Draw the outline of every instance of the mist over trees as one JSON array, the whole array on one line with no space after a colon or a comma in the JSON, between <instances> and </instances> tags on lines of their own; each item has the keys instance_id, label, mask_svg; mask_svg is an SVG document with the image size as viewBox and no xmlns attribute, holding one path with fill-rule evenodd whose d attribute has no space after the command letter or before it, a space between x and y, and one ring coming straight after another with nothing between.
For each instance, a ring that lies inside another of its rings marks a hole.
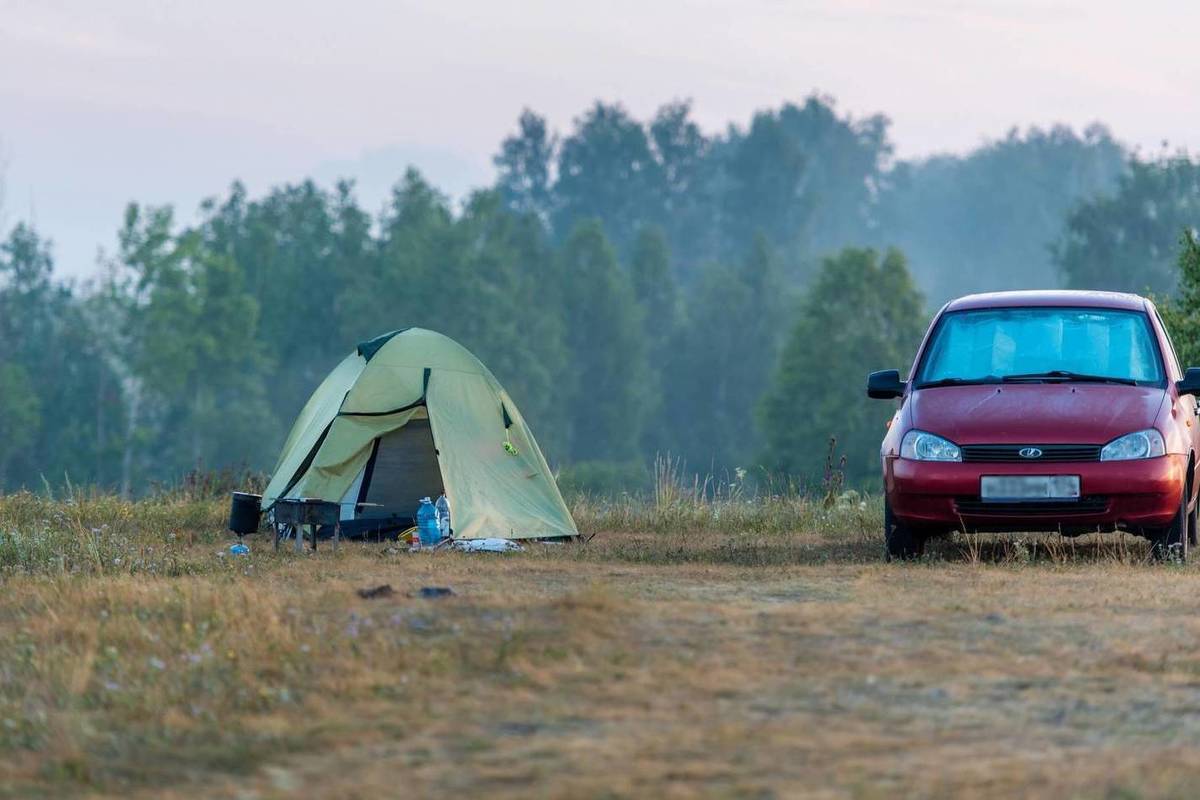
<instances>
[{"instance_id":1,"label":"mist over trees","mask_svg":"<svg viewBox=\"0 0 1200 800\"><path fill-rule=\"evenodd\" d=\"M636 488L656 454L670 454L703 474L757 468L819 480L829 438L836 435L851 483L871 479L889 408L862 395L867 370L907 366L929 314L940 302L968 291L1062 285L1174 292L1179 235L1200 220L1200 165L1183 155L1147 160L1128 153L1103 127L1016 130L967 154L897 162L884 115L855 118L838 112L830 98L815 96L758 113L715 134L700 130L686 101L666 104L648 119L636 119L620 104L596 102L561 132L527 109L495 151L496 182L454 202L413 169L399 177L382 213L364 211L348 182L325 188L305 179L252 198L236 180L224 194L203 201L195 224L182 225L173 209L132 204L114 225L118 243L85 284L56 279L50 232L16 223L0 245L0 489L94 484L136 493L199 466L269 468L294 417L316 384L357 342L396 328L419 326L440 330L476 352L512 393L565 482L599 490ZM1175 319L1186 320L1193 286L1185 281Z\"/></svg>"},{"instance_id":2,"label":"mist over trees","mask_svg":"<svg viewBox=\"0 0 1200 800\"><path fill-rule=\"evenodd\" d=\"M1134 292L1168 293L1175 290L1177 282L1176 262L1181 232L1195 231L1200 222L1200 164L1181 154L1154 161L1132 160L1113 191L1090 198L1073 209L1054 248L1055 260L1069 286L1081 288L1102 287Z\"/></svg>"}]
</instances>

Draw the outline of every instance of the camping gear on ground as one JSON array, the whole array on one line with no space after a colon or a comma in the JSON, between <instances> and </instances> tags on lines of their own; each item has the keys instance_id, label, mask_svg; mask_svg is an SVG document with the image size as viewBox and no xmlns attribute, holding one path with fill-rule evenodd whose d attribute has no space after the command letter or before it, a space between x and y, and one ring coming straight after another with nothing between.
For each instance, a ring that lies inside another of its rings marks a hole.
<instances>
[{"instance_id":1,"label":"camping gear on ground","mask_svg":"<svg viewBox=\"0 0 1200 800\"><path fill-rule=\"evenodd\" d=\"M248 555L250 552L250 548L242 542L240 541L232 545L229 548L231 554L236 555Z\"/></svg>"},{"instance_id":2,"label":"camping gear on ground","mask_svg":"<svg viewBox=\"0 0 1200 800\"><path fill-rule=\"evenodd\" d=\"M326 377L302 409L288 437L261 502L277 523L284 503L305 497L338 506L340 534L349 537L393 537L414 525L419 498L446 495L451 522L447 533L455 540L577 537L578 532L539 448L515 404L486 367L465 348L439 333L413 327L363 342Z\"/></svg>"},{"instance_id":3,"label":"camping gear on ground","mask_svg":"<svg viewBox=\"0 0 1200 800\"><path fill-rule=\"evenodd\" d=\"M239 492L232 492L231 504L228 528L238 536L258 532L261 508L261 495Z\"/></svg>"},{"instance_id":4,"label":"camping gear on ground","mask_svg":"<svg viewBox=\"0 0 1200 800\"><path fill-rule=\"evenodd\" d=\"M439 528L437 511L429 497L423 497L416 514L419 539L421 547L433 547L441 540L440 526Z\"/></svg>"},{"instance_id":5,"label":"camping gear on ground","mask_svg":"<svg viewBox=\"0 0 1200 800\"><path fill-rule=\"evenodd\" d=\"M458 550L465 552L503 552L520 551L524 549L519 543L506 539L492 537L483 539L454 541L451 546Z\"/></svg>"},{"instance_id":6,"label":"camping gear on ground","mask_svg":"<svg viewBox=\"0 0 1200 800\"><path fill-rule=\"evenodd\" d=\"M437 512L437 518L440 535L442 539L448 539L450 535L450 518L448 501L445 495L440 495L435 505Z\"/></svg>"},{"instance_id":7,"label":"camping gear on ground","mask_svg":"<svg viewBox=\"0 0 1200 800\"><path fill-rule=\"evenodd\" d=\"M426 586L419 590L416 596L425 599L436 599L455 595L454 591L450 587Z\"/></svg>"},{"instance_id":8,"label":"camping gear on ground","mask_svg":"<svg viewBox=\"0 0 1200 800\"><path fill-rule=\"evenodd\" d=\"M273 522L275 531L274 546L278 551L281 537L286 533L294 538L296 552L303 551L304 527L309 528L313 551L317 551L317 543L320 528L332 525L334 549L338 549L340 535L339 504L325 501L315 498L290 498L276 502L273 511Z\"/></svg>"}]
</instances>

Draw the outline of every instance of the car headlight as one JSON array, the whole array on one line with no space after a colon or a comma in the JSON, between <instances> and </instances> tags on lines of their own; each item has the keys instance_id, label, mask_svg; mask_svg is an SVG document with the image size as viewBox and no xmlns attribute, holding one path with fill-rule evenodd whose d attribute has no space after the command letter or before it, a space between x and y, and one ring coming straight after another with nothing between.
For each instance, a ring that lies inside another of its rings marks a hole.
<instances>
[{"instance_id":1,"label":"car headlight","mask_svg":"<svg viewBox=\"0 0 1200 800\"><path fill-rule=\"evenodd\" d=\"M1102 448L1099 460L1104 461L1143 459L1161 456L1165 454L1165 444L1161 433L1155 429L1147 429L1117 438Z\"/></svg>"},{"instance_id":2,"label":"car headlight","mask_svg":"<svg viewBox=\"0 0 1200 800\"><path fill-rule=\"evenodd\" d=\"M918 430L910 430L904 436L901 444L900 453L901 457L915 460L932 461L960 462L962 458L961 451L958 446L944 438L933 434Z\"/></svg>"}]
</instances>

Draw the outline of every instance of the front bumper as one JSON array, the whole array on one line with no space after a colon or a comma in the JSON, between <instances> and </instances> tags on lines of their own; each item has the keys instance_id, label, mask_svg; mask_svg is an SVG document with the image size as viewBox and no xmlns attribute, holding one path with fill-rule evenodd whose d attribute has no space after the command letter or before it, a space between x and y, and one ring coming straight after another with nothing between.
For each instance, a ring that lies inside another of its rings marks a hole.
<instances>
[{"instance_id":1,"label":"front bumper","mask_svg":"<svg viewBox=\"0 0 1200 800\"><path fill-rule=\"evenodd\" d=\"M1187 458L1183 455L1168 455L1152 459L1108 462L1024 463L981 463L925 462L893 457L884 460L885 490L894 515L905 524L928 528L983 530L1137 530L1168 525L1177 512L1186 479ZM1081 498L1077 501L1010 503L980 502L980 480L983 475L1058 475L1080 475Z\"/></svg>"}]
</instances>

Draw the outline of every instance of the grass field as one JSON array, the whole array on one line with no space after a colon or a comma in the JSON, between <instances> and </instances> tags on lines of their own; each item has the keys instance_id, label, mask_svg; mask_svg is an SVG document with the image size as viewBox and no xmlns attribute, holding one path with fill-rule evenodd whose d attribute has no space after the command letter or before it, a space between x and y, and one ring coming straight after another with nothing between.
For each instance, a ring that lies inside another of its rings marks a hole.
<instances>
[{"instance_id":1,"label":"grass field","mask_svg":"<svg viewBox=\"0 0 1200 800\"><path fill-rule=\"evenodd\" d=\"M249 558L225 555L224 503L176 497L131 504L100 496L51 501L19 494L0 499L0 795L15 797L693 797L1193 797L1200 779L1200 567L1149 564L1139 539L961 538L937 543L921 564L883 563L876 502L848 498L830 508L795 497L754 504L732 497L710 504L686 496L576 505L588 544L538 546L509 555L399 552L385 545L345 546L339 554L274 555L260 538ZM450 586L456 595L432 601L409 596L422 586ZM396 593L363 600L355 590L384 583Z\"/></svg>"}]
</instances>

